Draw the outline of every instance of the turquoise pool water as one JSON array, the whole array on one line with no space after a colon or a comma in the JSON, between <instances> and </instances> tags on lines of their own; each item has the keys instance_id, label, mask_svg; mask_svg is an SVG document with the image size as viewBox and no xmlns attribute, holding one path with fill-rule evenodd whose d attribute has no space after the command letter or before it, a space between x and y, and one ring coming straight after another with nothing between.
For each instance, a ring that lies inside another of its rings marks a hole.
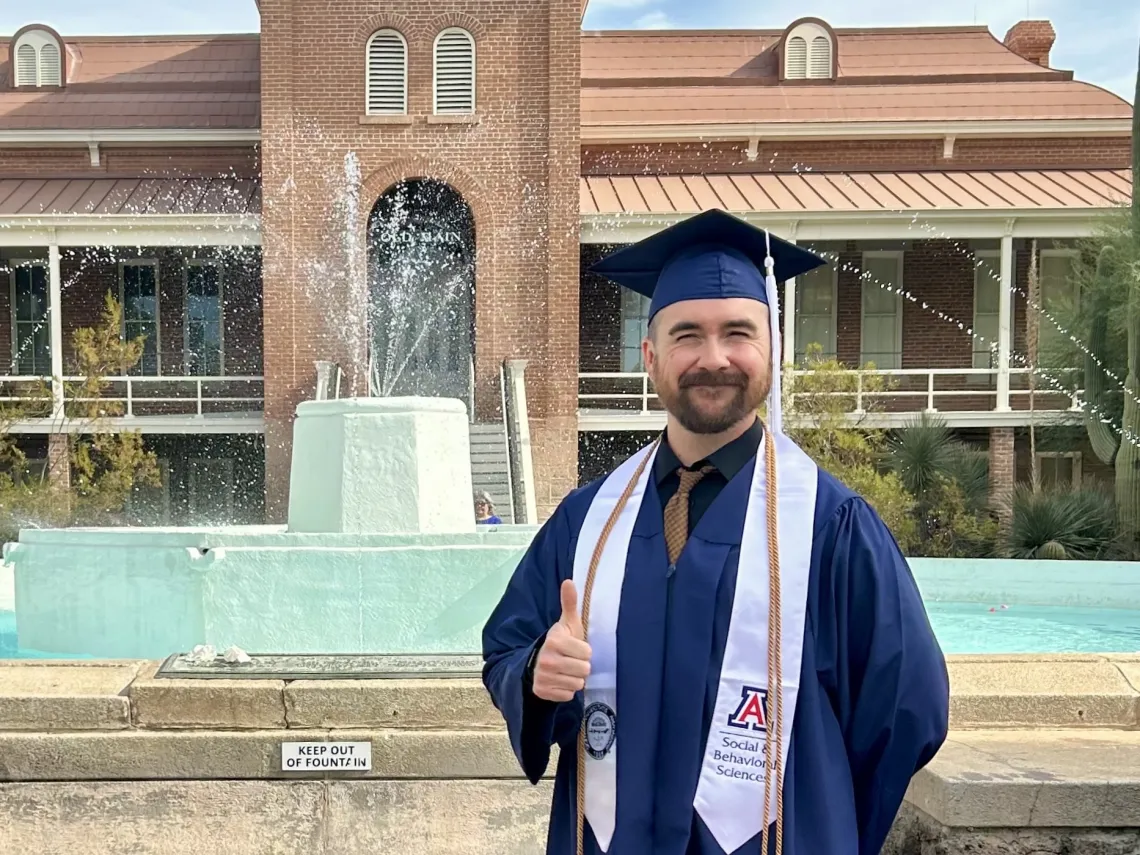
<instances>
[{"instance_id":1,"label":"turquoise pool water","mask_svg":"<svg viewBox=\"0 0 1140 855\"><path fill-rule=\"evenodd\" d=\"M1140 610L1062 607L930 602L926 607L945 654L993 653L1125 653L1140 652ZM0 658L73 658L17 649L15 614L8 611L0 611Z\"/></svg>"}]
</instances>

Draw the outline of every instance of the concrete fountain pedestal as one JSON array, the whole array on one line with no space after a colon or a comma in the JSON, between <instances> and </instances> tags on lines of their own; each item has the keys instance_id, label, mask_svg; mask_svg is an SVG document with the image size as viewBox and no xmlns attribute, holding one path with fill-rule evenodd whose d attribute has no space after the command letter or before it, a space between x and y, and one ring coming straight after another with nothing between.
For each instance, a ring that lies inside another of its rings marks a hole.
<instances>
[{"instance_id":1,"label":"concrete fountain pedestal","mask_svg":"<svg viewBox=\"0 0 1140 855\"><path fill-rule=\"evenodd\" d=\"M296 411L288 526L185 528L34 529L21 531L20 542L6 547L5 557L14 567L19 648L52 654L158 659L208 643L220 651L234 644L251 653L468 653L479 650L481 627L534 534L534 526L476 527L472 502L468 418L462 401L426 397L305 402Z\"/></svg>"},{"instance_id":2,"label":"concrete fountain pedestal","mask_svg":"<svg viewBox=\"0 0 1140 855\"><path fill-rule=\"evenodd\" d=\"M294 430L294 448L290 473L289 531L296 533L409 534L470 534L475 532L467 407L459 400L416 397L344 399L304 402L298 407Z\"/></svg>"}]
</instances>

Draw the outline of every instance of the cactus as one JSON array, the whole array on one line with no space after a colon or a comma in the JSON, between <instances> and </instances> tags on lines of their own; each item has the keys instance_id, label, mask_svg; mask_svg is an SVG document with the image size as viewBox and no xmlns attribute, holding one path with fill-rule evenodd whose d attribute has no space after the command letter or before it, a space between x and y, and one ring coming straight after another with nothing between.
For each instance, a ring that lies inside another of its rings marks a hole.
<instances>
[{"instance_id":1,"label":"cactus","mask_svg":"<svg viewBox=\"0 0 1140 855\"><path fill-rule=\"evenodd\" d=\"M1140 355L1140 294L1134 271L1130 274L1122 271L1122 275L1131 275L1127 284L1128 306L1127 344L1128 354L1128 371L1125 387L1124 411L1122 421L1122 437L1115 463L1116 496L1119 534L1135 544L1140 528L1140 434L1140 407L1137 403L1140 386L1138 375ZM1133 247L1132 261L1140 260L1140 71L1138 69L1133 113L1132 143L1131 239Z\"/></svg>"},{"instance_id":2,"label":"cactus","mask_svg":"<svg viewBox=\"0 0 1140 855\"><path fill-rule=\"evenodd\" d=\"M1050 540L1038 547L1036 551L1036 558L1048 560L1066 560L1069 556L1064 546L1060 543L1054 540Z\"/></svg>"},{"instance_id":3,"label":"cactus","mask_svg":"<svg viewBox=\"0 0 1140 855\"><path fill-rule=\"evenodd\" d=\"M1119 447L1118 438L1105 419L1107 379L1095 356L1105 354L1110 308L1107 290L1107 281L1110 276L1110 265L1112 258L1112 246L1104 246L1097 260L1094 294L1095 303L1092 310L1092 321L1088 348L1084 357L1085 399L1090 406L1085 410L1085 421L1089 442L1096 456L1106 465L1113 465Z\"/></svg>"}]
</instances>

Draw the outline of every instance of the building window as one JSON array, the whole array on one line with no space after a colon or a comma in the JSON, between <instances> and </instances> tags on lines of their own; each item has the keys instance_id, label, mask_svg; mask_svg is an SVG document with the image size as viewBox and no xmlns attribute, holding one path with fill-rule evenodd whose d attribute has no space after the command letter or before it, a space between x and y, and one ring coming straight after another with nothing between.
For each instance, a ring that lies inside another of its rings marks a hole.
<instances>
[{"instance_id":1,"label":"building window","mask_svg":"<svg viewBox=\"0 0 1140 855\"><path fill-rule=\"evenodd\" d=\"M998 363L998 344L1000 321L1000 302L1002 285L1000 277L1001 263L1000 250L985 250L975 252L974 291L974 309L972 351L972 368L992 371L989 375L970 375L969 384L979 386L995 386ZM1010 321L1011 336L1014 328L1013 305L1011 300Z\"/></svg>"},{"instance_id":2,"label":"building window","mask_svg":"<svg viewBox=\"0 0 1140 855\"><path fill-rule=\"evenodd\" d=\"M48 31L39 29L31 29L21 34L14 45L15 67L14 81L16 86L57 87L63 85L62 47L56 37Z\"/></svg>"},{"instance_id":3,"label":"building window","mask_svg":"<svg viewBox=\"0 0 1140 855\"><path fill-rule=\"evenodd\" d=\"M812 345L817 345L821 348L820 358L833 360L836 356L835 316L837 297L837 268L828 265L816 268L795 279L795 361L797 365L801 364Z\"/></svg>"},{"instance_id":4,"label":"building window","mask_svg":"<svg viewBox=\"0 0 1140 855\"><path fill-rule=\"evenodd\" d=\"M234 478L234 461L230 459L190 458L189 464L188 503L191 522L195 524L229 524L233 518Z\"/></svg>"},{"instance_id":5,"label":"building window","mask_svg":"<svg viewBox=\"0 0 1140 855\"><path fill-rule=\"evenodd\" d=\"M15 375L20 376L48 377L51 373L48 282L49 276L47 265L41 261L17 261L11 263L10 279L12 318L12 364Z\"/></svg>"},{"instance_id":6,"label":"building window","mask_svg":"<svg viewBox=\"0 0 1140 855\"><path fill-rule=\"evenodd\" d=\"M826 28L817 23L806 21L793 27L787 35L784 42L783 77L788 80L805 79L829 79L833 78L834 58L834 46L831 34Z\"/></svg>"},{"instance_id":7,"label":"building window","mask_svg":"<svg viewBox=\"0 0 1140 855\"><path fill-rule=\"evenodd\" d=\"M185 271L185 357L188 374L192 376L221 376L224 372L223 286L220 265L213 261L189 261Z\"/></svg>"},{"instance_id":8,"label":"building window","mask_svg":"<svg viewBox=\"0 0 1140 855\"><path fill-rule=\"evenodd\" d=\"M434 48L434 110L436 114L471 114L475 112L475 43L471 34L464 29L450 28L440 33L436 40Z\"/></svg>"},{"instance_id":9,"label":"building window","mask_svg":"<svg viewBox=\"0 0 1140 855\"><path fill-rule=\"evenodd\" d=\"M1060 487L1080 488L1082 480L1082 452L1037 452L1034 463L1038 480L1043 488Z\"/></svg>"},{"instance_id":10,"label":"building window","mask_svg":"<svg viewBox=\"0 0 1140 855\"><path fill-rule=\"evenodd\" d=\"M621 368L622 372L641 372L645 370L642 357L641 344L647 334L649 313L651 302L650 298L627 289L621 290L621 329L622 349Z\"/></svg>"},{"instance_id":11,"label":"building window","mask_svg":"<svg viewBox=\"0 0 1140 855\"><path fill-rule=\"evenodd\" d=\"M1038 344L1039 352L1046 353L1061 346L1067 338L1067 334L1058 329L1057 325L1066 330L1070 327L1079 308L1079 288L1075 276L1075 267L1078 251L1065 249L1040 251L1039 274L1041 308L1049 317L1039 315L1039 331Z\"/></svg>"},{"instance_id":12,"label":"building window","mask_svg":"<svg viewBox=\"0 0 1140 855\"><path fill-rule=\"evenodd\" d=\"M873 362L878 369L897 369L902 367L902 326L903 252L868 252L863 254L862 311L861 363Z\"/></svg>"},{"instance_id":13,"label":"building window","mask_svg":"<svg viewBox=\"0 0 1140 855\"><path fill-rule=\"evenodd\" d=\"M374 33L369 39L366 46L366 114L371 115L403 115L407 113L407 44L402 34L394 30L386 29Z\"/></svg>"},{"instance_id":14,"label":"building window","mask_svg":"<svg viewBox=\"0 0 1140 855\"><path fill-rule=\"evenodd\" d=\"M152 260L126 262L120 263L120 303L122 307L122 333L124 340L131 341L143 336L143 353L137 364L131 368L130 373L147 376L160 375L160 348L158 264Z\"/></svg>"}]
</instances>

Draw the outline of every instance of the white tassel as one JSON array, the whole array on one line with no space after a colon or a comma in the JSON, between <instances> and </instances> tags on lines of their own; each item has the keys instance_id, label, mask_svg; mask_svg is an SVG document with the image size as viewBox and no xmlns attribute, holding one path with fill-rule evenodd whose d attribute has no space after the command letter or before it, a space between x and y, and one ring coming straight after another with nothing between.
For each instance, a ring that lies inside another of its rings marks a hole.
<instances>
[{"instance_id":1,"label":"white tassel","mask_svg":"<svg viewBox=\"0 0 1140 855\"><path fill-rule=\"evenodd\" d=\"M774 260L771 255L769 233L765 229L766 256L764 261L765 273L766 293L770 314L771 366L771 385L767 403L767 422L770 429L777 433L782 433L782 394L781 385L782 363L782 350L780 338L780 321L778 287L774 272Z\"/></svg>"}]
</instances>

